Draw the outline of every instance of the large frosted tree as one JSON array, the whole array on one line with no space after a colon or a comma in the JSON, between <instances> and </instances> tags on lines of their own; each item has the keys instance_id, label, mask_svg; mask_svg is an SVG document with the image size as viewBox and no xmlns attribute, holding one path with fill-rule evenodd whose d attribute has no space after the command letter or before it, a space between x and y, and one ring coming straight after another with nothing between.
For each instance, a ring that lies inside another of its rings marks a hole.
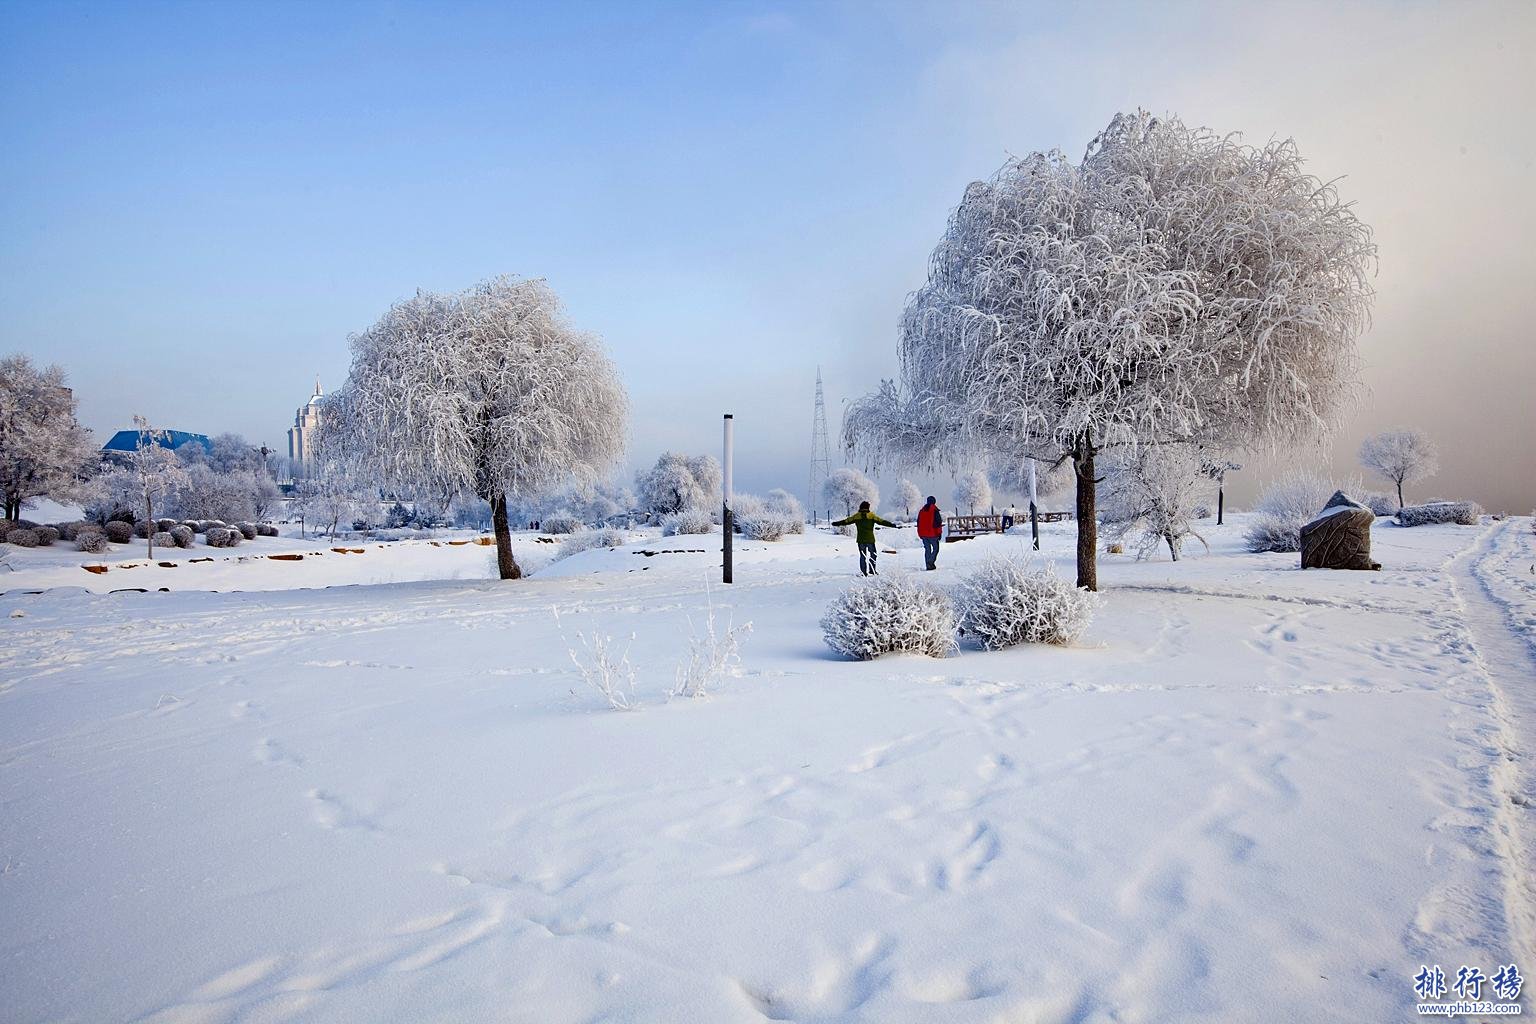
<instances>
[{"instance_id":1,"label":"large frosted tree","mask_svg":"<svg viewBox=\"0 0 1536 1024\"><path fill-rule=\"evenodd\" d=\"M0 507L0 519L19 520L23 503L30 499L50 495L63 498L72 495L98 454L89 431L76 420L76 403L62 369L54 365L40 370L23 354L0 359Z\"/></svg>"},{"instance_id":2,"label":"large frosted tree","mask_svg":"<svg viewBox=\"0 0 1536 1024\"><path fill-rule=\"evenodd\" d=\"M341 429L360 466L376 475L379 484L421 489L444 498L469 491L490 502L501 579L522 576L511 551L507 501L525 501L560 487L591 483L605 475L621 458L626 438L627 397L615 369L595 337L570 327L553 292L544 281L502 276L451 296L423 292L392 307L375 325L352 339L353 358L350 376L339 398L327 403L327 430Z\"/></svg>"},{"instance_id":3,"label":"large frosted tree","mask_svg":"<svg viewBox=\"0 0 1536 1024\"><path fill-rule=\"evenodd\" d=\"M844 444L874 459L921 460L974 457L1069 459L1076 474L1078 586L1096 590L1096 457L1107 447L1196 442L1236 449L1267 447L1328 432L1352 393L1357 365L1355 341L1368 322L1375 249L1369 232L1332 185L1307 174L1292 140L1251 147L1235 137L1140 113L1117 115L1076 164L1057 151L1010 159L990 181L971 183L931 258L927 283L910 298L901 323L901 378L854 405L845 421Z\"/></svg>"}]
</instances>

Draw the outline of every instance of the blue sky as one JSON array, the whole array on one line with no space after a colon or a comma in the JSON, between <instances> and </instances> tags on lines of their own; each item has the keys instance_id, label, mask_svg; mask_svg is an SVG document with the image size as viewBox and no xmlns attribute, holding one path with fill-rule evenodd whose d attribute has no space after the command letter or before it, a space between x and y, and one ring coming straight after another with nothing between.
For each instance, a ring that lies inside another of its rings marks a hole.
<instances>
[{"instance_id":1,"label":"blue sky","mask_svg":"<svg viewBox=\"0 0 1536 1024\"><path fill-rule=\"evenodd\" d=\"M0 4L0 347L68 369L88 424L106 435L140 412L180 430L237 431L276 446L317 376L334 387L347 372L346 338L417 287L449 291L502 272L548 277L577 325L601 333L625 377L634 405L632 465L667 447L714 451L721 411L737 413L741 486L803 488L815 367L824 367L834 433L842 402L894 372L896 318L966 181L991 174L1009 153L1059 146L1075 156L1116 110L1138 105L1253 136L1294 135L1321 175L1343 175L1384 248L1376 327L1364 343L1372 392L1333 453L1345 467L1360 433L1406 421L1431 428L1456 467L1438 484L1494 502L1532 501L1529 445L1494 454L1527 483L1510 487L1465 464L1487 450L1447 407L1475 401L1515 432L1529 421L1518 391L1449 372L1428 388L1425 369L1455 330L1458 345L1509 370L1535 369L1522 313L1500 290L1532 280L1530 249L1487 236L1533 225L1530 196L1514 187L1530 170L1531 142L1506 136L1533 90L1517 56L1533 39L1529 5L1357 5L1348 10L1217 6L1086 7L973 4L246 4ZM1472 211L1445 211L1446 185L1470 166ZM1477 203L1477 193L1505 196L1502 216ZM1498 262L1469 277L1467 255Z\"/></svg>"}]
</instances>

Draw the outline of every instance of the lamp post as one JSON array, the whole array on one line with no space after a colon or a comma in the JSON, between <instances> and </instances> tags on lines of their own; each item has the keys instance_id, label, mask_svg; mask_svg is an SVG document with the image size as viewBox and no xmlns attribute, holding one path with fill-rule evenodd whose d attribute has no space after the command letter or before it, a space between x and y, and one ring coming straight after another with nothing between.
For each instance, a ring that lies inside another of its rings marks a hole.
<instances>
[{"instance_id":1,"label":"lamp post","mask_svg":"<svg viewBox=\"0 0 1536 1024\"><path fill-rule=\"evenodd\" d=\"M732 540L734 523L731 507L733 495L733 414L724 414L723 423L723 499L722 522L723 546L723 583L729 584L733 583Z\"/></svg>"}]
</instances>

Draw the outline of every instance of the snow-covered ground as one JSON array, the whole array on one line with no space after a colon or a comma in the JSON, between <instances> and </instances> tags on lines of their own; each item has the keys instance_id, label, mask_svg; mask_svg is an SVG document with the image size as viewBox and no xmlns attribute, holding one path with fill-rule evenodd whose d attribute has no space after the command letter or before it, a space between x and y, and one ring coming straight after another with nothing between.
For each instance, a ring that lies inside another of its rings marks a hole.
<instances>
[{"instance_id":1,"label":"snow-covered ground","mask_svg":"<svg viewBox=\"0 0 1536 1024\"><path fill-rule=\"evenodd\" d=\"M1529 758L1536 711L1536 547L1526 518L1469 527L1376 528L1377 573L1299 571L1296 556L1242 552L1240 522L1216 529L1179 564L1104 557L1104 602L1083 646L850 663L829 654L816 622L854 567L852 539L818 534L774 544L738 543L734 586L718 585L718 537L652 539L559 561L516 584L489 580L489 548L411 542L282 564L269 559L113 570L96 580L161 578L149 592L84 593L79 566L31 564L0 580L0 1016L7 1021L507 1021L536 1022L1410 1020L1420 964L1536 967ZM751 622L740 675L703 700L664 699L685 647L712 605L719 621ZM614 712L581 683L567 652L578 631L632 640L639 711ZM968 562L1025 548L1013 535L945 546L933 582L952 583ZM1048 526L1044 554L1070 572L1071 524ZM918 550L882 557L886 573L920 567Z\"/></svg>"}]
</instances>

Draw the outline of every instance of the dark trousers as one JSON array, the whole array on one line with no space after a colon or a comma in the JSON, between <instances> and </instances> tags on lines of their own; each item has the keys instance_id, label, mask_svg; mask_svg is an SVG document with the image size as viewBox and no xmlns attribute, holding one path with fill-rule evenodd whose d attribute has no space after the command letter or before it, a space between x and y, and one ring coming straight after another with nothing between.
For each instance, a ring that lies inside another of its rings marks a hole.
<instances>
[{"instance_id":1,"label":"dark trousers","mask_svg":"<svg viewBox=\"0 0 1536 1024\"><path fill-rule=\"evenodd\" d=\"M935 569L941 541L941 537L934 537L930 538L921 538L923 546L925 562L928 569Z\"/></svg>"},{"instance_id":2,"label":"dark trousers","mask_svg":"<svg viewBox=\"0 0 1536 1024\"><path fill-rule=\"evenodd\" d=\"M876 572L877 549L875 544L858 544L861 574L868 575Z\"/></svg>"}]
</instances>

